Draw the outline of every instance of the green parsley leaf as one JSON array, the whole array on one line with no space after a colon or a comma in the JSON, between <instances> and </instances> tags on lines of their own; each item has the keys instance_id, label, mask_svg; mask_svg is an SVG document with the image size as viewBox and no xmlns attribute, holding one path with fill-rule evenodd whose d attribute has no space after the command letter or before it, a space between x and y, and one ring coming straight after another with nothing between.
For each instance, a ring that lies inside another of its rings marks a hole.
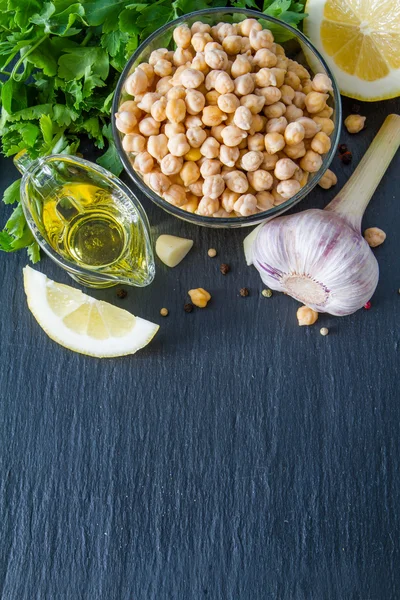
<instances>
[{"instance_id":1,"label":"green parsley leaf","mask_svg":"<svg viewBox=\"0 0 400 600\"><path fill-rule=\"evenodd\" d=\"M7 188L6 189L3 194L3 199L2 199L5 204L12 204L16 202L19 202L20 198L20 191L21 179L19 179L15 181Z\"/></svg>"},{"instance_id":2,"label":"green parsley leaf","mask_svg":"<svg viewBox=\"0 0 400 600\"><path fill-rule=\"evenodd\" d=\"M107 126L105 125L102 130L103 135L105 136L107 140L109 145L107 150L96 162L106 169L110 171L114 174L118 176L123 170L123 166L118 155L118 154L112 134L112 129L111 124Z\"/></svg>"},{"instance_id":3,"label":"green parsley leaf","mask_svg":"<svg viewBox=\"0 0 400 600\"><path fill-rule=\"evenodd\" d=\"M32 263L34 264L40 261L40 248L37 242L33 241L27 248L27 250L28 256Z\"/></svg>"}]
</instances>

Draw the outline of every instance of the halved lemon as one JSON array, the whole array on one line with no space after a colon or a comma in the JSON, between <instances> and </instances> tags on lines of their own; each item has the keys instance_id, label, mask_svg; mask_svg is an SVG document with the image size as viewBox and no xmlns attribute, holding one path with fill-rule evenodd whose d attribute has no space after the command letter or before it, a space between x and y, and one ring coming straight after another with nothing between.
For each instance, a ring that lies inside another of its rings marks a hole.
<instances>
[{"instance_id":1,"label":"halved lemon","mask_svg":"<svg viewBox=\"0 0 400 600\"><path fill-rule=\"evenodd\" d=\"M38 272L27 266L24 270L24 286L29 308L39 324L51 339L63 346L76 352L100 358L122 356L134 353L148 344L152 339L158 330L159 326L103 301L99 301L69 286L57 283L49 279L43 274Z\"/></svg>"},{"instance_id":2,"label":"halved lemon","mask_svg":"<svg viewBox=\"0 0 400 600\"><path fill-rule=\"evenodd\" d=\"M391 98L400 95L400 0L307 0L305 10L308 15L304 23L304 31L326 60L337 80L342 94L365 101L373 101Z\"/></svg>"}]
</instances>

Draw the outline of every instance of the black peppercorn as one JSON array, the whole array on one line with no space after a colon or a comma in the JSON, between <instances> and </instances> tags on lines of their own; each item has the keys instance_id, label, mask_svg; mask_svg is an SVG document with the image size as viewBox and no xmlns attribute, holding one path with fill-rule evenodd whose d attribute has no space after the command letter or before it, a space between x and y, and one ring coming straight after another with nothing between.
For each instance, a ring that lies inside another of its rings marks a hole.
<instances>
[{"instance_id":1,"label":"black peppercorn","mask_svg":"<svg viewBox=\"0 0 400 600\"><path fill-rule=\"evenodd\" d=\"M343 154L348 151L348 148L346 144L340 144L338 148L339 154Z\"/></svg>"},{"instance_id":2,"label":"black peppercorn","mask_svg":"<svg viewBox=\"0 0 400 600\"><path fill-rule=\"evenodd\" d=\"M192 303L188 303L184 305L184 311L188 313L190 313L193 311L194 305Z\"/></svg>"},{"instance_id":3,"label":"black peppercorn","mask_svg":"<svg viewBox=\"0 0 400 600\"><path fill-rule=\"evenodd\" d=\"M128 293L125 289L118 289L116 293L118 297L118 298L122 299L126 298L126 297Z\"/></svg>"},{"instance_id":4,"label":"black peppercorn","mask_svg":"<svg viewBox=\"0 0 400 600\"><path fill-rule=\"evenodd\" d=\"M230 270L230 268L228 264L224 264L224 263L220 265L220 270L223 275L226 275Z\"/></svg>"},{"instance_id":5,"label":"black peppercorn","mask_svg":"<svg viewBox=\"0 0 400 600\"><path fill-rule=\"evenodd\" d=\"M240 296L245 297L249 295L249 290L246 288L241 288L239 294L240 292Z\"/></svg>"},{"instance_id":6,"label":"black peppercorn","mask_svg":"<svg viewBox=\"0 0 400 600\"><path fill-rule=\"evenodd\" d=\"M341 160L344 165L348 165L350 164L352 160L352 156L351 152L348 151L343 154L340 155Z\"/></svg>"}]
</instances>

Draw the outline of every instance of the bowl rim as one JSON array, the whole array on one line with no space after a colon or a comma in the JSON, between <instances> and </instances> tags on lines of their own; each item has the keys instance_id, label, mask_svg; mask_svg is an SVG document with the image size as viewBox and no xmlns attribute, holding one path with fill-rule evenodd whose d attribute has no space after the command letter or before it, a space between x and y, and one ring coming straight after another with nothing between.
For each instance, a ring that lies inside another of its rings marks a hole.
<instances>
[{"instance_id":1,"label":"bowl rim","mask_svg":"<svg viewBox=\"0 0 400 600\"><path fill-rule=\"evenodd\" d=\"M113 136L119 156L125 170L140 190L144 194L165 211L179 218L196 225L225 227L229 228L255 225L264 221L275 217L291 208L306 197L318 183L327 170L333 159L341 132L342 114L341 98L339 88L334 75L323 57L307 37L300 31L280 20L255 10L230 7L215 7L191 12L169 22L156 30L140 44L128 61L119 78L114 94L111 119ZM122 140L116 125L115 114L118 110L119 100L122 94L123 86L132 66L147 46L160 35L169 29L189 19L204 15L209 16L215 13L242 14L246 16L264 20L280 26L289 31L311 51L322 64L332 82L335 113L335 128L332 133L330 150L324 157L321 167L311 180L292 197L285 202L268 210L245 217L211 217L199 215L184 210L169 203L147 186L133 168L125 151L122 146Z\"/></svg>"}]
</instances>

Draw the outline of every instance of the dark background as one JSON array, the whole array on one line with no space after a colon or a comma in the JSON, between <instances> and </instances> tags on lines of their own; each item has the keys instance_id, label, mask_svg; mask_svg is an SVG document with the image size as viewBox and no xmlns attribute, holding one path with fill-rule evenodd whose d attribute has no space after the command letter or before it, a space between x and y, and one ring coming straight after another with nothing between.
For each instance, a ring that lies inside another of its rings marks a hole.
<instances>
[{"instance_id":1,"label":"dark background","mask_svg":"<svg viewBox=\"0 0 400 600\"><path fill-rule=\"evenodd\" d=\"M26 307L21 268L28 262L25 252L1 256L0 327L1 542L0 549L0 597L4 600L397 600L400 596L399 527L399 406L400 230L400 161L397 155L367 210L363 226L378 226L387 232L387 241L376 250L382 274L371 308L342 319L323 314L313 328L297 327L297 302L276 292L270 300L261 296L262 284L255 269L246 267L241 244L248 231L199 229L167 215L142 197L155 236L165 232L194 238L194 248L179 266L170 270L157 260L156 281L146 289L130 289L125 301L116 297L116 288L88 292L162 325L153 343L133 357L99 360L69 352L46 337ZM296 209L325 206L351 174L387 114L400 111L399 101L362 105L367 127L361 134L340 136L353 152L353 164L343 167L337 157L332 164L340 183L328 192L318 188ZM213 296L208 308L187 314L183 311L187 290L201 285ZM46 257L35 267L57 281L77 285ZM1 191L17 177L11 160L0 159ZM230 263L231 272L224 277L219 270L220 262ZM5 222L11 207L0 206L1 223ZM209 247L218 249L218 258L207 258ZM169 318L159 317L160 307L169 307ZM344 100L344 117L349 114L352 101ZM251 291L246 299L238 295L244 285ZM319 334L321 325L330 328L328 338Z\"/></svg>"}]
</instances>

